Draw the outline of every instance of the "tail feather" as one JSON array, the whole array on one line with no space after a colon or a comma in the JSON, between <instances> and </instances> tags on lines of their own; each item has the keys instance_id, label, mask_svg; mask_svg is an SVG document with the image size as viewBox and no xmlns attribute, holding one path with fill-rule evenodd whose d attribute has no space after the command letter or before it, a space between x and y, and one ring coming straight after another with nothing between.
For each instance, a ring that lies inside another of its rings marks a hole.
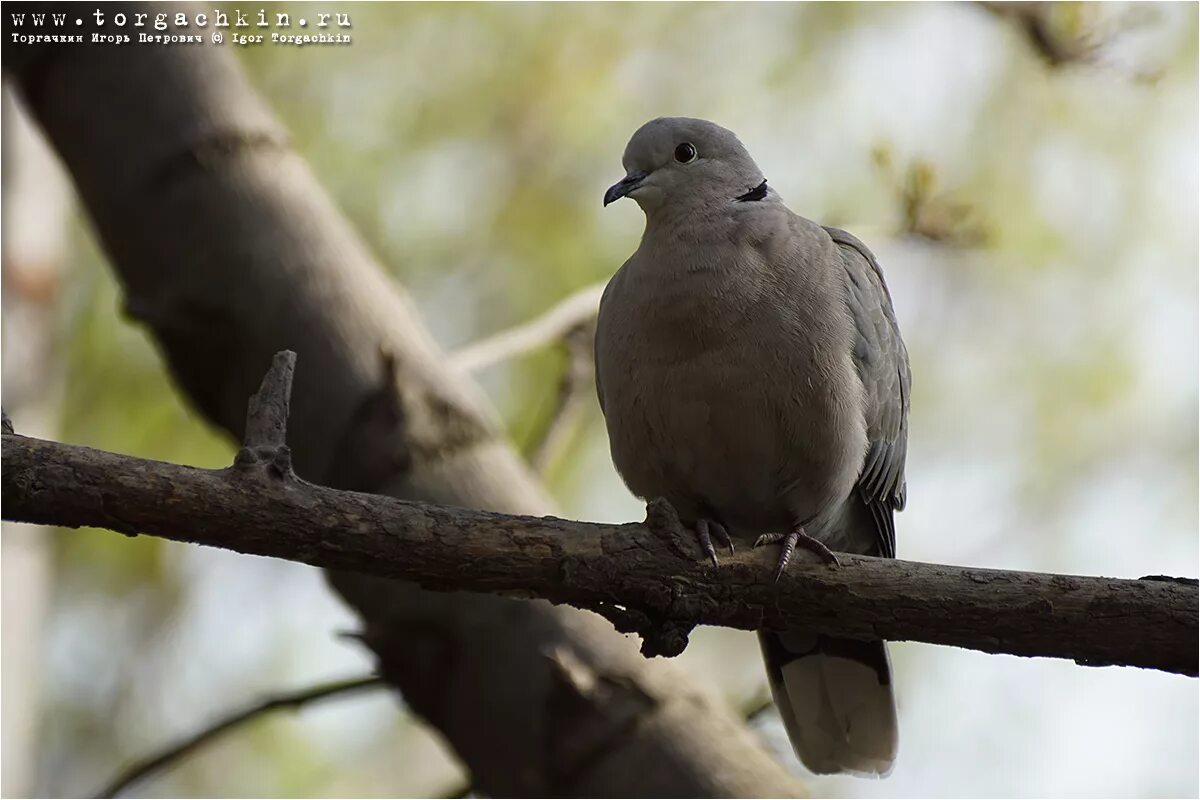
<instances>
[{"instance_id":1,"label":"tail feather","mask_svg":"<svg viewBox=\"0 0 1200 800\"><path fill-rule=\"evenodd\" d=\"M772 692L796 755L810 771L819 774L846 773L883 778L892 770L897 750L897 722L889 659L884 641L866 642L802 633L761 631L759 635Z\"/></svg>"}]
</instances>

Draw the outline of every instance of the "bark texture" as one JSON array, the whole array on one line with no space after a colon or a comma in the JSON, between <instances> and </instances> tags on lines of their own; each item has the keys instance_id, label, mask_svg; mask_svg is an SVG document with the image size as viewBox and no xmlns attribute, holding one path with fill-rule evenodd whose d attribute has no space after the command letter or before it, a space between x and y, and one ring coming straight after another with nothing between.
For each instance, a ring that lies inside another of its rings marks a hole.
<instances>
[{"instance_id":1,"label":"bark texture","mask_svg":"<svg viewBox=\"0 0 1200 800\"><path fill-rule=\"evenodd\" d=\"M249 85L229 50L215 47L24 45L4 48L4 67L66 164L125 293L126 310L153 335L178 386L207 419L241 439L246 401L277 350L292 349L301 359L293 384L290 443L295 470L306 479L334 487L518 514L549 514L554 506L504 437L476 387L452 372L403 291L389 280L288 143L287 134ZM403 692L408 704L442 732L469 768L476 790L491 796L795 796L803 789L724 705L708 697L669 664L646 661L602 619L570 609L468 593L432 594L397 581L334 573L329 580L362 617L362 640L378 655L380 672ZM118 12L177 12L180 6L122 8L106 6L108 24Z\"/></svg>"},{"instance_id":2,"label":"bark texture","mask_svg":"<svg viewBox=\"0 0 1200 800\"><path fill-rule=\"evenodd\" d=\"M774 552L741 551L713 570L695 543L664 506L653 506L650 524L607 525L497 514L334 490L304 482L292 472L281 428L273 446L248 441L229 470L202 470L10 435L3 436L3 495L5 518L58 525L108 527L131 535L140 532L337 569L412 580L428 588L534 596L598 611L626 630L642 634L648 654L678 655L693 625L705 623L743 628L802 628L844 637L923 641L1015 655L1069 658L1082 664L1139 666L1196 676L1199 649L1196 582L1182 579L1127 580L978 569L844 555L840 566L796 562L774 583Z\"/></svg>"}]
</instances>

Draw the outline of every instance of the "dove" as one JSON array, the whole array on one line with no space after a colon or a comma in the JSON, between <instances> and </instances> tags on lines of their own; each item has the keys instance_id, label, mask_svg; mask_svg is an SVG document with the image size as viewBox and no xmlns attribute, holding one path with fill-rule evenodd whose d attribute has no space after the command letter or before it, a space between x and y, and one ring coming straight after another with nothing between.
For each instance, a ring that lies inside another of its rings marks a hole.
<instances>
[{"instance_id":1,"label":"dove","mask_svg":"<svg viewBox=\"0 0 1200 800\"><path fill-rule=\"evenodd\" d=\"M630 490L643 499L663 498L673 506L715 568L719 566L715 543L733 550L735 542L780 546L776 580L800 547L836 568L836 552L895 557L894 512L904 509L910 379L909 361L880 266L866 246L846 231L823 226L790 212L734 133L709 121L689 118L657 118L637 129L623 153L624 177L605 192L604 205L629 197L645 212L645 229L637 250L612 277L602 296L595 336L596 384L615 466ZM758 632L772 693L796 755L811 772L883 777L891 771L897 752L897 718L887 645L791 630Z\"/></svg>"}]
</instances>

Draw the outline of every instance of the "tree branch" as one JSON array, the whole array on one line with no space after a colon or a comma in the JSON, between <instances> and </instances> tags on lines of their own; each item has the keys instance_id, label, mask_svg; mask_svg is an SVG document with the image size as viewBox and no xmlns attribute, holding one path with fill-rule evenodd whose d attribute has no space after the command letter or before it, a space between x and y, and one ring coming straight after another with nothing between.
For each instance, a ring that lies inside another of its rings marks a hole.
<instances>
[{"instance_id":1,"label":"tree branch","mask_svg":"<svg viewBox=\"0 0 1200 800\"><path fill-rule=\"evenodd\" d=\"M598 282L574 292L537 317L466 346L451 355L451 367L463 372L479 371L543 347L560 344L565 351L565 361L557 384L554 409L528 449L530 465L538 474L545 475L562 455L577 429L590 398L594 373L594 337L600 299L606 285Z\"/></svg>"},{"instance_id":2,"label":"tree branch","mask_svg":"<svg viewBox=\"0 0 1200 800\"><path fill-rule=\"evenodd\" d=\"M564 335L565 362L557 385L554 409L530 449L530 464L537 473L545 475L563 455L577 430L586 410L594 395L594 352L595 318L580 323Z\"/></svg>"},{"instance_id":3,"label":"tree branch","mask_svg":"<svg viewBox=\"0 0 1200 800\"><path fill-rule=\"evenodd\" d=\"M745 549L710 568L670 507L660 500L650 504L645 524L611 525L491 513L336 490L305 482L291 472L285 445L243 447L231 469L203 470L8 434L3 439L3 517L8 520L74 527L102 527L133 535L139 532L340 570L414 581L431 590L488 592L541 598L599 612L621 631L641 634L645 655L677 655L695 624L714 624L750 630L796 628L852 638L920 641L1013 655L1070 658L1081 664L1138 666L1195 676L1197 672L1197 584L1192 580L1157 577L1129 580L978 569L844 555L840 567L798 563L773 583L773 554ZM251 419L265 405L274 409L270 439L282 443L287 381L295 355L281 353L251 404ZM248 424L247 443L263 434Z\"/></svg>"},{"instance_id":4,"label":"tree branch","mask_svg":"<svg viewBox=\"0 0 1200 800\"><path fill-rule=\"evenodd\" d=\"M286 709L297 711L312 702L388 685L378 676L368 676L327 683L297 691L275 695L241 710L223 717L196 733L148 757L131 764L95 796L102 798L116 797L154 772L158 772L190 754L208 742L257 717L276 710Z\"/></svg>"},{"instance_id":5,"label":"tree branch","mask_svg":"<svg viewBox=\"0 0 1200 800\"><path fill-rule=\"evenodd\" d=\"M451 367L465 373L474 372L567 338L574 329L594 323L605 284L597 283L576 291L539 316L479 341L468 345L451 354Z\"/></svg>"}]
</instances>

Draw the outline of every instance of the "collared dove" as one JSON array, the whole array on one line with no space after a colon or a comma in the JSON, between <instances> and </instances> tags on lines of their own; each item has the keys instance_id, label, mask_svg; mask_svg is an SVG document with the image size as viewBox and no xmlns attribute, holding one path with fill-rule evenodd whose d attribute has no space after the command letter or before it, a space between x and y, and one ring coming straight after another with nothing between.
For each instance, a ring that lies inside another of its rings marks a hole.
<instances>
[{"instance_id":1,"label":"collared dove","mask_svg":"<svg viewBox=\"0 0 1200 800\"><path fill-rule=\"evenodd\" d=\"M880 267L866 246L848 233L803 219L787 209L734 133L706 120L661 117L645 124L632 137L623 156L626 177L606 191L605 205L628 195L646 214L645 232L636 252L611 279L602 298L595 341L597 386L615 465L632 492L645 499L664 498L675 507L716 567L714 539L732 549L734 540L782 544L776 578L799 544L836 565L831 550L888 557L895 555L893 513L904 507L910 367ZM892 768L897 748L896 713L886 645L801 632L759 632L772 691L796 754L812 772L885 776Z\"/></svg>"}]
</instances>

